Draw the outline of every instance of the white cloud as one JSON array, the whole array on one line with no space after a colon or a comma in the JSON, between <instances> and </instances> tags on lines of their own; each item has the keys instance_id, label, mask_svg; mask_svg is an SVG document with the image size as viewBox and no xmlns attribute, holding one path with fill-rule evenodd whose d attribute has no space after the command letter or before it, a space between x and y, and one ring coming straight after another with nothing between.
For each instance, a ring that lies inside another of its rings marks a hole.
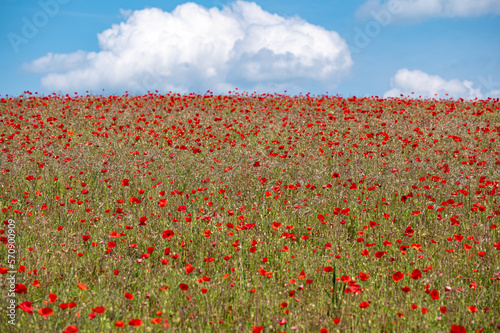
<instances>
[{"instance_id":1,"label":"white cloud","mask_svg":"<svg viewBox=\"0 0 500 333\"><path fill-rule=\"evenodd\" d=\"M490 14L496 15L500 14L500 0L368 0L357 9L356 16L363 19L381 17L388 17L390 22L417 21L429 18L440 17L475 17Z\"/></svg>"},{"instance_id":2,"label":"white cloud","mask_svg":"<svg viewBox=\"0 0 500 333\"><path fill-rule=\"evenodd\" d=\"M405 68L399 70L391 80L390 84L391 89L384 94L384 98L391 97L398 97L401 95L417 98L420 96L423 98L452 98L456 99L461 98L465 99L484 98L479 88L474 88L472 82L467 80L461 81L454 79L448 81L437 75L431 75L419 70L409 70Z\"/></svg>"},{"instance_id":3,"label":"white cloud","mask_svg":"<svg viewBox=\"0 0 500 333\"><path fill-rule=\"evenodd\" d=\"M66 54L48 54L24 66L29 71L46 73L40 83L47 90L75 91L96 90L142 92L149 90L204 93L208 90L225 93L236 88L248 91L263 90L272 91L286 86L290 92L300 89L308 90L304 84L320 84L326 88L335 88L353 64L346 42L337 33L309 23L297 17L285 18L265 11L254 3L238 1L221 10L214 8L208 9L193 3L188 3L178 6L173 12L165 12L159 9L152 8L131 12L121 11L127 20L97 35L100 52L78 52Z\"/></svg>"},{"instance_id":4,"label":"white cloud","mask_svg":"<svg viewBox=\"0 0 500 333\"><path fill-rule=\"evenodd\" d=\"M133 11L129 9L127 10L123 9L119 9L120 14L124 17L123 18L127 19L129 17L133 14Z\"/></svg>"},{"instance_id":5,"label":"white cloud","mask_svg":"<svg viewBox=\"0 0 500 333\"><path fill-rule=\"evenodd\" d=\"M64 72L68 71L77 66L81 66L83 64L88 64L88 60L95 58L95 53L90 54L80 50L70 54L55 54L49 53L45 56L37 59L28 64L24 64L23 68L28 71L36 73L57 72Z\"/></svg>"}]
</instances>

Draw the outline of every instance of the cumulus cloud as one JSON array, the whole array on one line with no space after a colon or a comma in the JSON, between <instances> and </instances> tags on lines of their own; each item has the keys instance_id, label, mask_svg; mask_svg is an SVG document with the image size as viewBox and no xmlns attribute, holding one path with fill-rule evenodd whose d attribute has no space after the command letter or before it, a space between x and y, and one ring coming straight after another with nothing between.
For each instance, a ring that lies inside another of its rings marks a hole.
<instances>
[{"instance_id":1,"label":"cumulus cloud","mask_svg":"<svg viewBox=\"0 0 500 333\"><path fill-rule=\"evenodd\" d=\"M398 97L401 95L418 98L420 95L423 98L452 98L456 99L461 98L465 99L484 98L479 88L473 88L473 83L467 80L461 81L454 79L448 81L437 75L431 75L419 70L409 70L404 68L399 70L390 82L391 89L384 93L384 98L391 97ZM490 97L492 97L490 92Z\"/></svg>"},{"instance_id":2,"label":"cumulus cloud","mask_svg":"<svg viewBox=\"0 0 500 333\"><path fill-rule=\"evenodd\" d=\"M442 17L475 17L490 14L496 15L500 14L500 0L368 0L358 8L356 14L358 18L365 19L388 14L391 22L412 21L418 21L429 18Z\"/></svg>"},{"instance_id":3,"label":"cumulus cloud","mask_svg":"<svg viewBox=\"0 0 500 333\"><path fill-rule=\"evenodd\" d=\"M67 54L48 54L25 65L26 70L45 74L40 83L47 90L74 91L97 90L143 92L150 90L173 91L182 93L193 92L203 93L208 90L225 93L236 88L248 91L276 91L280 88L290 91L309 88L303 84L319 84L326 88L334 89L353 64L346 42L337 33L309 23L297 17L287 18L265 11L255 3L238 1L223 9L203 7L194 3L187 3L179 6L169 13L155 8L133 11L121 11L127 20L98 34L99 52L79 51Z\"/></svg>"}]
</instances>

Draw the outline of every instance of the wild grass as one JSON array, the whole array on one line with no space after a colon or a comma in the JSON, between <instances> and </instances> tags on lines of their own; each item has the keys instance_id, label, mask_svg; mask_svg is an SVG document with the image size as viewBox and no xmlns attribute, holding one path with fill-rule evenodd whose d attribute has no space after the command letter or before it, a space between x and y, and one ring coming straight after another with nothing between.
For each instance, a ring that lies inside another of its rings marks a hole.
<instances>
[{"instance_id":1,"label":"wild grass","mask_svg":"<svg viewBox=\"0 0 500 333\"><path fill-rule=\"evenodd\" d=\"M7 245L8 219L15 220L16 274L8 273L8 247L0 246L2 277L16 276L16 324L9 324L7 305L0 308L0 325L12 332L164 332L383 332L498 331L500 325L500 254L498 186L500 181L499 100L471 101L354 98L265 95L179 95L43 97L29 94L1 100L0 218L3 222L1 240ZM6 301L10 283L3 278L2 293Z\"/></svg>"}]
</instances>

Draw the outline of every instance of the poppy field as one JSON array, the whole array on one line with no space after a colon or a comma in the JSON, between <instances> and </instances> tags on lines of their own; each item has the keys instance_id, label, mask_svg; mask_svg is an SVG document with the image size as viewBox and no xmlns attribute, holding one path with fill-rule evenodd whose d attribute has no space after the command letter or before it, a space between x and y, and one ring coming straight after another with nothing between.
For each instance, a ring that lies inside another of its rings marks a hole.
<instances>
[{"instance_id":1,"label":"poppy field","mask_svg":"<svg viewBox=\"0 0 500 333\"><path fill-rule=\"evenodd\" d=\"M500 332L500 103L498 99L466 101L322 96L251 95L244 93L188 95L150 93L142 96L55 95L42 96L28 92L18 97L0 96L0 242L0 270L2 300L0 326L11 332L491 332Z\"/></svg>"}]
</instances>

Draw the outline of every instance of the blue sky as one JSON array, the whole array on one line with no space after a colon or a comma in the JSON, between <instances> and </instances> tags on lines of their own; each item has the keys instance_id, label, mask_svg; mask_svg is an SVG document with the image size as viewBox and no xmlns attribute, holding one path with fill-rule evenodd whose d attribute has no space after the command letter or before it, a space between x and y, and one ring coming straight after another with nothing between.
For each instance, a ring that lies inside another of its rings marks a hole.
<instances>
[{"instance_id":1,"label":"blue sky","mask_svg":"<svg viewBox=\"0 0 500 333\"><path fill-rule=\"evenodd\" d=\"M500 97L500 0L371 0L355 1L335 0L297 1L292 0L240 1L200 1L86 0L2 0L0 7L1 63L0 95L17 96L27 90L41 94L85 92L100 94L142 94L148 91L191 93L241 91L267 93L303 94L353 96L390 96L409 95L427 97L479 98Z\"/></svg>"}]
</instances>

